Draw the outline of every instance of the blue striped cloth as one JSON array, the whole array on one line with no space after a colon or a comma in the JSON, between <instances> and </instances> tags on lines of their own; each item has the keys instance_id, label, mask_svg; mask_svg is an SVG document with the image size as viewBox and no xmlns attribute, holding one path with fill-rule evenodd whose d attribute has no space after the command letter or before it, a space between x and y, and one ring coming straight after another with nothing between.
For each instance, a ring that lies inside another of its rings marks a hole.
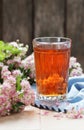
<instances>
[{"instance_id":1,"label":"blue striped cloth","mask_svg":"<svg viewBox=\"0 0 84 130\"><path fill-rule=\"evenodd\" d=\"M47 103L43 101L41 101L36 98L34 106L39 108L42 109L50 110L60 112L66 112L72 109L73 108L77 110L81 109L79 108L84 108L84 76L78 76L76 77L70 77L68 83L68 89L67 100L63 102L61 102L58 104L55 102L51 102L51 103L49 102ZM34 85L32 86L35 92L36 92L36 86Z\"/></svg>"}]
</instances>

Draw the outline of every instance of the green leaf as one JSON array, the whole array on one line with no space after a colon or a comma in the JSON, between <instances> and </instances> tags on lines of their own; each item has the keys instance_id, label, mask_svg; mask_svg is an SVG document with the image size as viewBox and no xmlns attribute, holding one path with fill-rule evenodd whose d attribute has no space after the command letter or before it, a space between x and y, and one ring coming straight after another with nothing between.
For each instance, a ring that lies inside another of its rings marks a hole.
<instances>
[{"instance_id":1,"label":"green leaf","mask_svg":"<svg viewBox=\"0 0 84 130\"><path fill-rule=\"evenodd\" d=\"M3 81L3 80L4 79L0 78L0 82L2 85Z\"/></svg>"},{"instance_id":2,"label":"green leaf","mask_svg":"<svg viewBox=\"0 0 84 130\"><path fill-rule=\"evenodd\" d=\"M10 52L14 55L19 54L21 51L17 48L11 45L9 45L8 42L5 46L5 49L7 53L9 51Z\"/></svg>"},{"instance_id":3,"label":"green leaf","mask_svg":"<svg viewBox=\"0 0 84 130\"><path fill-rule=\"evenodd\" d=\"M0 41L0 61L2 61L6 58L11 56L12 55L19 55L17 54L21 53L21 50L17 49L19 48L14 47L8 43L3 42L5 41Z\"/></svg>"},{"instance_id":4,"label":"green leaf","mask_svg":"<svg viewBox=\"0 0 84 130\"><path fill-rule=\"evenodd\" d=\"M23 103L18 101L17 104L17 106L21 106L26 104Z\"/></svg>"},{"instance_id":5,"label":"green leaf","mask_svg":"<svg viewBox=\"0 0 84 130\"><path fill-rule=\"evenodd\" d=\"M14 64L9 64L8 70L11 71L14 69Z\"/></svg>"},{"instance_id":6,"label":"green leaf","mask_svg":"<svg viewBox=\"0 0 84 130\"><path fill-rule=\"evenodd\" d=\"M2 41L0 41L0 50L4 50L4 42Z\"/></svg>"},{"instance_id":7,"label":"green leaf","mask_svg":"<svg viewBox=\"0 0 84 130\"><path fill-rule=\"evenodd\" d=\"M18 102L12 105L13 110L11 111L15 112L18 112L19 111L19 107L20 108L25 105L25 104L21 102Z\"/></svg>"},{"instance_id":8,"label":"green leaf","mask_svg":"<svg viewBox=\"0 0 84 130\"><path fill-rule=\"evenodd\" d=\"M20 93L19 96L21 99L24 95L24 93Z\"/></svg>"},{"instance_id":9,"label":"green leaf","mask_svg":"<svg viewBox=\"0 0 84 130\"><path fill-rule=\"evenodd\" d=\"M19 91L21 90L21 85L20 84L21 80L21 76L18 75L16 78L16 90Z\"/></svg>"},{"instance_id":10,"label":"green leaf","mask_svg":"<svg viewBox=\"0 0 84 130\"><path fill-rule=\"evenodd\" d=\"M21 52L18 48L14 48L13 46L12 50L12 54L19 54Z\"/></svg>"},{"instance_id":11,"label":"green leaf","mask_svg":"<svg viewBox=\"0 0 84 130\"><path fill-rule=\"evenodd\" d=\"M0 51L0 61L3 61L5 58L5 54L4 53Z\"/></svg>"},{"instance_id":12,"label":"green leaf","mask_svg":"<svg viewBox=\"0 0 84 130\"><path fill-rule=\"evenodd\" d=\"M4 45L4 41L0 40L0 45Z\"/></svg>"}]
</instances>

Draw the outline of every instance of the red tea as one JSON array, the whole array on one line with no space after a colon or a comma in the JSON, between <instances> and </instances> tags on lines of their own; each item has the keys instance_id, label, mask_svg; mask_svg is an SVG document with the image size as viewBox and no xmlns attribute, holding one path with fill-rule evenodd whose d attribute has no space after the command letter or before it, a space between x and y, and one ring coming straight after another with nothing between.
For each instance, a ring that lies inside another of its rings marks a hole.
<instances>
[{"instance_id":1,"label":"red tea","mask_svg":"<svg viewBox=\"0 0 84 130\"><path fill-rule=\"evenodd\" d=\"M68 48L65 46L63 46L59 49L60 48L55 46L57 45L53 45L53 46L49 44L45 45L46 44L41 44L43 45L40 45L36 47L34 47L35 64L36 70L36 78L37 90L39 94L46 96L57 96L66 94L67 88L67 82L68 72L69 62L70 52L70 48Z\"/></svg>"}]
</instances>

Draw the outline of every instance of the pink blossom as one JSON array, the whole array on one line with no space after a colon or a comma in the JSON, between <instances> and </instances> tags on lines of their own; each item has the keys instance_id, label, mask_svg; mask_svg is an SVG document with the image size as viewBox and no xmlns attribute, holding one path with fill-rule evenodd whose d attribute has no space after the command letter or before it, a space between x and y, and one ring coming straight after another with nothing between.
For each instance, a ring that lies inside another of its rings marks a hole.
<instances>
[{"instance_id":1,"label":"pink blossom","mask_svg":"<svg viewBox=\"0 0 84 130\"><path fill-rule=\"evenodd\" d=\"M2 94L3 94L11 98L14 94L15 94L16 90L15 86L13 86L8 82L4 82L3 85L2 90Z\"/></svg>"},{"instance_id":2,"label":"pink blossom","mask_svg":"<svg viewBox=\"0 0 84 130\"><path fill-rule=\"evenodd\" d=\"M8 77L12 74L11 73L8 69L8 66L3 66L1 73L1 77L4 79L8 79L6 78Z\"/></svg>"},{"instance_id":3,"label":"pink blossom","mask_svg":"<svg viewBox=\"0 0 84 130\"><path fill-rule=\"evenodd\" d=\"M21 82L21 85L23 90L27 90L31 88L29 82L25 79L24 78Z\"/></svg>"},{"instance_id":4,"label":"pink blossom","mask_svg":"<svg viewBox=\"0 0 84 130\"><path fill-rule=\"evenodd\" d=\"M2 103L7 101L6 100L6 99L4 95L2 95L4 94L0 95L0 107Z\"/></svg>"},{"instance_id":5,"label":"pink blossom","mask_svg":"<svg viewBox=\"0 0 84 130\"><path fill-rule=\"evenodd\" d=\"M22 60L21 65L23 68L24 66L24 69L32 68L32 63L27 61L28 60Z\"/></svg>"},{"instance_id":6,"label":"pink blossom","mask_svg":"<svg viewBox=\"0 0 84 130\"><path fill-rule=\"evenodd\" d=\"M7 63L8 65L16 63L14 64L18 66L21 64L21 57L19 56L15 56L14 58L7 61Z\"/></svg>"},{"instance_id":7,"label":"pink blossom","mask_svg":"<svg viewBox=\"0 0 84 130\"><path fill-rule=\"evenodd\" d=\"M20 64L21 62L21 57L19 56L15 56L13 60L14 62Z\"/></svg>"},{"instance_id":8,"label":"pink blossom","mask_svg":"<svg viewBox=\"0 0 84 130\"><path fill-rule=\"evenodd\" d=\"M14 63L15 62L11 59L12 60L8 60L7 63L9 65Z\"/></svg>"},{"instance_id":9,"label":"pink blossom","mask_svg":"<svg viewBox=\"0 0 84 130\"><path fill-rule=\"evenodd\" d=\"M44 111L40 114L44 116L49 114L49 111Z\"/></svg>"},{"instance_id":10,"label":"pink blossom","mask_svg":"<svg viewBox=\"0 0 84 130\"><path fill-rule=\"evenodd\" d=\"M1 61L0 63L0 67L1 69L4 65Z\"/></svg>"},{"instance_id":11,"label":"pink blossom","mask_svg":"<svg viewBox=\"0 0 84 130\"><path fill-rule=\"evenodd\" d=\"M10 75L11 76L7 77L6 81L11 85L14 86L12 85L16 85L16 78L14 76Z\"/></svg>"},{"instance_id":12,"label":"pink blossom","mask_svg":"<svg viewBox=\"0 0 84 130\"><path fill-rule=\"evenodd\" d=\"M70 57L70 61L69 68L72 68L74 64L75 62L76 64L77 59L74 57Z\"/></svg>"},{"instance_id":13,"label":"pink blossom","mask_svg":"<svg viewBox=\"0 0 84 130\"><path fill-rule=\"evenodd\" d=\"M81 111L81 109L77 111L73 109L67 113L66 116L68 118L75 119L79 119L84 117L83 113L84 111Z\"/></svg>"},{"instance_id":14,"label":"pink blossom","mask_svg":"<svg viewBox=\"0 0 84 130\"><path fill-rule=\"evenodd\" d=\"M33 53L27 57L23 60L22 61L21 65L26 69L30 68L31 70L34 69L34 57Z\"/></svg>"},{"instance_id":15,"label":"pink blossom","mask_svg":"<svg viewBox=\"0 0 84 130\"><path fill-rule=\"evenodd\" d=\"M13 76L16 77L19 75L21 76L22 74L20 70L13 70L12 73Z\"/></svg>"},{"instance_id":16,"label":"pink blossom","mask_svg":"<svg viewBox=\"0 0 84 130\"><path fill-rule=\"evenodd\" d=\"M26 105L28 105L32 103L34 103L35 95L33 90L32 90L30 85L28 81L24 79L21 81L21 84L23 92L24 93L22 99L21 97L21 102L22 102Z\"/></svg>"},{"instance_id":17,"label":"pink blossom","mask_svg":"<svg viewBox=\"0 0 84 130\"><path fill-rule=\"evenodd\" d=\"M30 76L29 74L30 78L34 78L34 80L36 76L35 73L35 69L34 58L34 54L32 53L31 55L27 57L23 60L22 59L21 66L24 67L25 70L28 69L32 70L31 71Z\"/></svg>"},{"instance_id":18,"label":"pink blossom","mask_svg":"<svg viewBox=\"0 0 84 130\"><path fill-rule=\"evenodd\" d=\"M3 94L1 95L0 96L0 114L1 116L8 115L8 114L11 109L11 103L9 97Z\"/></svg>"},{"instance_id":19,"label":"pink blossom","mask_svg":"<svg viewBox=\"0 0 84 130\"><path fill-rule=\"evenodd\" d=\"M17 42L13 41L14 42L10 42L9 44L17 48L18 48L18 46Z\"/></svg>"},{"instance_id":20,"label":"pink blossom","mask_svg":"<svg viewBox=\"0 0 84 130\"><path fill-rule=\"evenodd\" d=\"M8 66L4 65L2 69L3 72L8 71Z\"/></svg>"},{"instance_id":21,"label":"pink blossom","mask_svg":"<svg viewBox=\"0 0 84 130\"><path fill-rule=\"evenodd\" d=\"M81 76L83 74L83 70L80 63L76 61L78 60L74 57L70 57L69 71L69 75L70 77L75 76Z\"/></svg>"},{"instance_id":22,"label":"pink blossom","mask_svg":"<svg viewBox=\"0 0 84 130\"><path fill-rule=\"evenodd\" d=\"M17 102L21 100L18 98L18 92L16 90L15 92L12 96L12 104Z\"/></svg>"},{"instance_id":23,"label":"pink blossom","mask_svg":"<svg viewBox=\"0 0 84 130\"><path fill-rule=\"evenodd\" d=\"M23 102L26 106L27 105L33 104L35 99L34 92L31 88L28 92L28 90L25 92L24 93L23 97L20 99L22 103Z\"/></svg>"},{"instance_id":24,"label":"pink blossom","mask_svg":"<svg viewBox=\"0 0 84 130\"><path fill-rule=\"evenodd\" d=\"M83 74L82 69L72 69L72 71L71 71L69 76L71 77L74 76L79 76Z\"/></svg>"}]
</instances>

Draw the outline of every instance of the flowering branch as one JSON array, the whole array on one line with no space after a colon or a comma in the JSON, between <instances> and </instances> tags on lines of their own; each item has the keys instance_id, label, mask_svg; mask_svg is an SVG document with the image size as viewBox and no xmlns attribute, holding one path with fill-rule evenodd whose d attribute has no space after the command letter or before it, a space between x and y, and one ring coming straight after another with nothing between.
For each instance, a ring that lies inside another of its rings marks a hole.
<instances>
[{"instance_id":1,"label":"flowering branch","mask_svg":"<svg viewBox=\"0 0 84 130\"><path fill-rule=\"evenodd\" d=\"M81 76L83 74L83 70L80 63L77 61L77 58L73 57L70 58L69 71L69 75L70 77L77 76Z\"/></svg>"},{"instance_id":2,"label":"flowering branch","mask_svg":"<svg viewBox=\"0 0 84 130\"><path fill-rule=\"evenodd\" d=\"M28 46L24 46L21 42L20 44L18 40L17 42L6 43L2 41L0 41L0 116L7 115L8 115L14 112L18 112L23 110L25 106L29 105L33 103L35 98L34 92L31 87L29 79L34 79L31 76L32 72L31 68L29 66L29 60L26 65L25 67L26 53L28 49ZM31 78L28 78L29 77Z\"/></svg>"}]
</instances>

